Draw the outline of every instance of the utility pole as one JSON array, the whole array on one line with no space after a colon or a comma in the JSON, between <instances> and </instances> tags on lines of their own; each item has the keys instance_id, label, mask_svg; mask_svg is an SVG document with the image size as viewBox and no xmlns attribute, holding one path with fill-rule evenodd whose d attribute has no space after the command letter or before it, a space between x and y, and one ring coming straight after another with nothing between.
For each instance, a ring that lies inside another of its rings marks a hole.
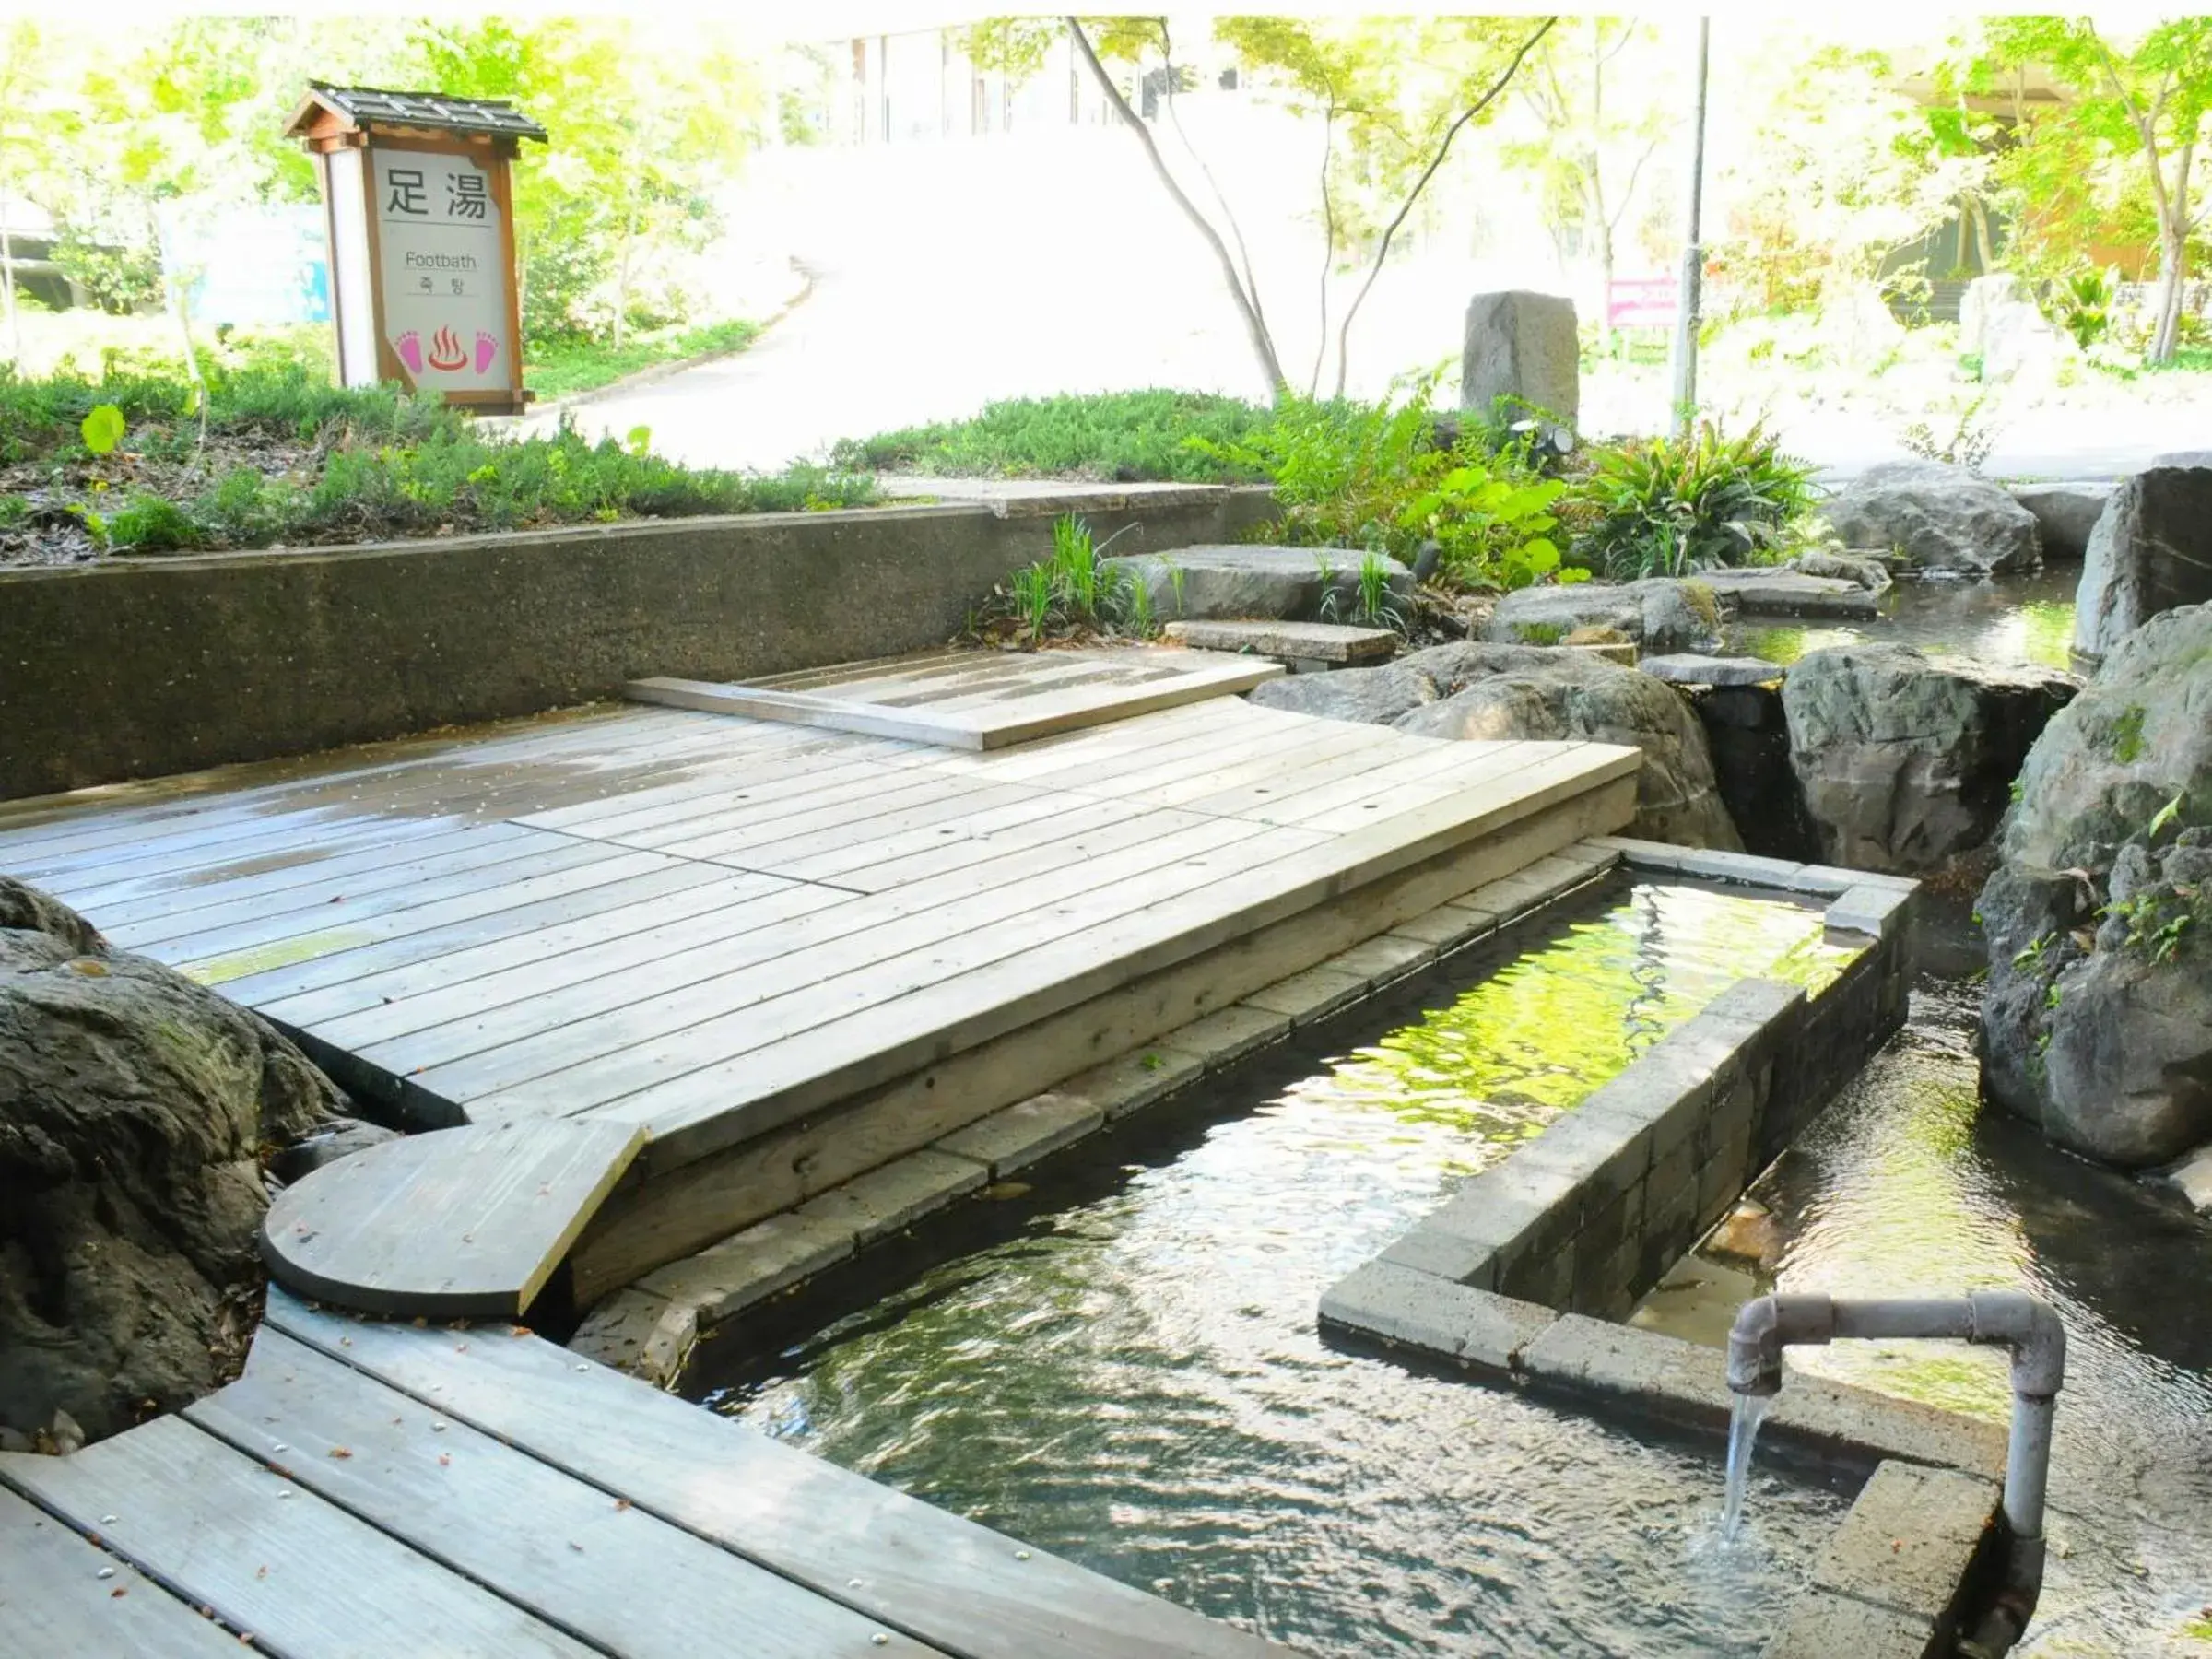
<instances>
[{"instance_id":1,"label":"utility pole","mask_svg":"<svg viewBox=\"0 0 2212 1659\"><path fill-rule=\"evenodd\" d=\"M1688 438L1695 421L1698 337L1701 295L1701 206L1707 111L1710 18L1700 17L1699 26L1695 119L1688 213L1687 240L1681 274L1672 383L1673 429L1677 438Z\"/></svg>"}]
</instances>

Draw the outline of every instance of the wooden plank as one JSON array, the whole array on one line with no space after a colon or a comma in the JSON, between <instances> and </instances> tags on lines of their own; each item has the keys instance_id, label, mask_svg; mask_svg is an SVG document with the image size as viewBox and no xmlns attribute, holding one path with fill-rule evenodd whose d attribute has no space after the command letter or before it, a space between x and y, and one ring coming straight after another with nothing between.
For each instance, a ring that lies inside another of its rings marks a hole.
<instances>
[{"instance_id":1,"label":"wooden plank","mask_svg":"<svg viewBox=\"0 0 2212 1659\"><path fill-rule=\"evenodd\" d=\"M665 1134L641 1155L647 1177L627 1181L608 1200L570 1254L566 1271L582 1305L988 1113L1057 1086L1077 1073L1171 1038L1178 1028L1588 835L1607 832L1633 814L1634 780L1625 779L1553 806L1409 870L1364 885L1341 900L1303 911L1106 994L871 1088L818 1076L708 1122L700 1131ZM735 1142L700 1155L718 1134ZM781 1123L748 1140L750 1124Z\"/></svg>"},{"instance_id":2,"label":"wooden plank","mask_svg":"<svg viewBox=\"0 0 2212 1659\"><path fill-rule=\"evenodd\" d=\"M1096 803L1063 793L1047 793L1018 786L980 789L957 816L931 807L869 824L865 839L839 837L834 845L814 844L771 860L757 848L750 862L787 879L833 883L879 892L887 883L871 874L909 856L954 844L987 842L994 836L1031 825L1041 826L1065 814L1093 807Z\"/></svg>"},{"instance_id":3,"label":"wooden plank","mask_svg":"<svg viewBox=\"0 0 2212 1659\"><path fill-rule=\"evenodd\" d=\"M582 1659L591 1649L244 1456L181 1418L161 1418L65 1458L0 1453L0 1480L37 1500L194 1605L207 1606L226 1623L253 1636L254 1650L305 1659L342 1655L371 1659L403 1654L547 1655Z\"/></svg>"},{"instance_id":4,"label":"wooden plank","mask_svg":"<svg viewBox=\"0 0 2212 1659\"><path fill-rule=\"evenodd\" d=\"M639 700L978 750L1009 747L1067 729L1093 725L1183 703L1240 693L1280 673L1280 665L1206 653L1162 652L1129 662L1122 674L1094 657L1052 653L1024 676L1008 675L995 662L982 685L959 697L924 691L918 681L864 684L862 689L881 690L890 701L859 700L830 684L801 691L662 677L632 681L625 693Z\"/></svg>"},{"instance_id":5,"label":"wooden plank","mask_svg":"<svg viewBox=\"0 0 2212 1659\"><path fill-rule=\"evenodd\" d=\"M613 850L592 846L601 858L578 862L566 868L429 903L392 911L307 931L293 931L267 938L253 939L249 929L238 930L251 941L243 947L218 945L206 954L187 954L186 947L208 950L204 939L171 943L153 953L206 983L218 984L274 967L308 960L459 922L521 909L541 900L570 895L668 868L677 862L653 853L632 852L603 856Z\"/></svg>"},{"instance_id":6,"label":"wooden plank","mask_svg":"<svg viewBox=\"0 0 2212 1659\"><path fill-rule=\"evenodd\" d=\"M1163 1659L1280 1653L1257 1638L1204 1618L1035 1549L1020 1555L1012 1540L753 1432L597 1365L579 1370L566 1351L533 1338L359 1323L315 1312L276 1291L268 1318L279 1329L466 1423L833 1599L840 1599L964 1659Z\"/></svg>"},{"instance_id":7,"label":"wooden plank","mask_svg":"<svg viewBox=\"0 0 2212 1659\"><path fill-rule=\"evenodd\" d=\"M935 759L934 751L914 745L774 726L769 723L730 721L732 730L782 730L807 740L763 755L750 752L720 760L678 782L640 789L598 801L531 815L517 820L530 827L559 830L571 834L598 835L716 809L738 795L752 796L765 783L816 773L834 764L860 762L900 771Z\"/></svg>"},{"instance_id":8,"label":"wooden plank","mask_svg":"<svg viewBox=\"0 0 2212 1659\"><path fill-rule=\"evenodd\" d=\"M188 872L147 877L127 876L99 888L76 889L72 903L88 912L112 907L134 925L253 893L271 893L324 880L343 879L356 891L362 882L406 880L497 858L492 849L507 843L528 843L529 833L505 823L471 824L418 839L388 837L351 853L335 853L313 842L287 847L257 858L235 859Z\"/></svg>"},{"instance_id":9,"label":"wooden plank","mask_svg":"<svg viewBox=\"0 0 2212 1659\"><path fill-rule=\"evenodd\" d=\"M982 824L967 838L950 838L928 848L910 851L887 847L867 867L844 869L827 878L867 893L888 894L966 872L965 879L975 880L984 869L1039 848L1059 846L1075 858L1111 849L1135 831L1128 828L1147 815L1140 804L1068 795L1055 797L1068 803L1064 809L1030 822ZM1018 864L1006 873L1019 880L1033 873ZM1193 815L1178 815L1176 823L1196 822Z\"/></svg>"},{"instance_id":10,"label":"wooden plank","mask_svg":"<svg viewBox=\"0 0 2212 1659\"><path fill-rule=\"evenodd\" d=\"M130 1655L151 1659L206 1659L220 1653L237 1659L238 1639L65 1524L0 1488L0 1628L12 1653L29 1655Z\"/></svg>"},{"instance_id":11,"label":"wooden plank","mask_svg":"<svg viewBox=\"0 0 2212 1659\"><path fill-rule=\"evenodd\" d=\"M373 941L363 941L284 964L234 974L223 982L226 995L257 1008L273 1005L274 1000L360 981L365 977L431 961L480 946L519 941L549 928L589 926L593 919L644 903L672 904L689 889L714 887L738 877L721 866L677 863L572 892ZM777 879L752 876L754 881Z\"/></svg>"},{"instance_id":12,"label":"wooden plank","mask_svg":"<svg viewBox=\"0 0 2212 1659\"><path fill-rule=\"evenodd\" d=\"M622 949L638 930L671 927L771 895L806 895L812 905L835 902L837 894L748 872L726 872L708 866L705 878L684 887L641 892L634 903L618 905L611 915L596 914L473 945L374 971L328 986L271 998L245 998L268 1018L321 1030L329 1022L376 1008L402 1005L521 967L572 959L580 953ZM698 871L701 866L678 866L678 870Z\"/></svg>"},{"instance_id":13,"label":"wooden plank","mask_svg":"<svg viewBox=\"0 0 2212 1659\"><path fill-rule=\"evenodd\" d=\"M894 781L880 778L865 781L841 792L841 798L810 797L803 810L788 810L737 825L724 824L711 830L687 826L693 832L655 841L657 849L675 856L719 861L747 867L746 855L754 845L786 846L794 837L833 832L847 825L917 806L967 798L974 787L969 780L922 776Z\"/></svg>"},{"instance_id":14,"label":"wooden plank","mask_svg":"<svg viewBox=\"0 0 2212 1659\"><path fill-rule=\"evenodd\" d=\"M367 1312L403 1316L521 1316L642 1144L642 1134L612 1124L543 1121L442 1129L383 1143L317 1170L276 1195L265 1218L261 1244L272 1272L288 1287Z\"/></svg>"},{"instance_id":15,"label":"wooden plank","mask_svg":"<svg viewBox=\"0 0 2212 1659\"><path fill-rule=\"evenodd\" d=\"M1178 893L1217 883L1250 845L1281 849L1306 832L1259 829L1231 820L1205 820L1191 828L1080 864L1055 880L1050 911L1018 883L1001 884L965 900L866 927L865 912L887 904L874 896L837 912L838 924L865 924L837 937L685 986L668 994L578 1019L506 1046L425 1068L413 1082L480 1115L516 1110L571 1112L634 1091L648 1079L675 1077L701 1064L824 1022L849 1009L923 985L979 957L995 960L1103 914L1120 913L1141 901L1141 890ZM382 1065L412 1071L411 1048L404 1044L375 1057Z\"/></svg>"},{"instance_id":16,"label":"wooden plank","mask_svg":"<svg viewBox=\"0 0 2212 1659\"><path fill-rule=\"evenodd\" d=\"M1031 945L1016 962L994 961L900 996L878 999L841 1030L818 1028L719 1061L593 1108L594 1116L646 1124L656 1140L708 1127L743 1105L756 1133L780 1120L757 1103L817 1077L836 1077L847 1092L875 1086L935 1055L985 1041L1160 968L1497 830L1557 803L1632 774L1641 759L1637 750L1590 744L1533 770L1520 793L1472 792L1230 874L1207 885L1203 905L1168 901Z\"/></svg>"},{"instance_id":17,"label":"wooden plank","mask_svg":"<svg viewBox=\"0 0 2212 1659\"><path fill-rule=\"evenodd\" d=\"M1203 827L1208 820L1102 806L1089 823L1062 824L1060 835L979 871L969 867L824 910L805 929L723 940L707 959L665 957L639 965L618 984L586 988L573 995L534 990L535 1006L510 1015L458 1013L454 1022L473 1021L465 1030L443 1031L411 1045L371 1045L362 1056L446 1099L448 1089L469 1087L433 1069L447 1061L558 1030L559 1043L580 1054L593 1032L574 1030L575 1022L595 1018L605 1027L622 1010L670 997L686 996L692 1011L666 1007L675 1028L727 1004L708 982L762 963L859 939L862 956L879 954L884 930L918 913L985 902L994 915L1025 904L1020 884L1051 879L1058 871L1097 861L1129 847L1153 844L1168 834ZM909 931L925 941L947 924L932 919Z\"/></svg>"},{"instance_id":18,"label":"wooden plank","mask_svg":"<svg viewBox=\"0 0 2212 1659\"><path fill-rule=\"evenodd\" d=\"M185 1410L187 1418L250 1456L286 1468L298 1484L560 1628L625 1659L685 1659L729 1650L734 1632L743 1631L743 1652L768 1659L861 1659L865 1655L936 1652L836 1601L829 1599L428 1406L303 1344L265 1327L257 1336L242 1379ZM482 1331L475 1340L495 1343L514 1339Z\"/></svg>"},{"instance_id":19,"label":"wooden plank","mask_svg":"<svg viewBox=\"0 0 2212 1659\"><path fill-rule=\"evenodd\" d=\"M136 904L128 908L126 919L105 932L112 944L140 951L241 923L272 922L285 915L313 911L320 920L341 903L349 907L389 902L395 908L489 885L550 866L542 861L558 853L574 858L575 841L546 832L510 831L504 824L488 824L473 830L478 841L465 851L400 863L354 869L351 873L285 872L289 878L266 888L253 880L210 886L200 889L201 903L151 913ZM404 858L409 848L392 850Z\"/></svg>"},{"instance_id":20,"label":"wooden plank","mask_svg":"<svg viewBox=\"0 0 2212 1659\"><path fill-rule=\"evenodd\" d=\"M415 994L401 994L380 979L373 987L382 993L372 1006L314 1025L318 1039L373 1060L369 1050L408 1033L441 1026L526 1002L540 1005L539 1019L559 1018L539 1000L572 986L592 986L582 1006L604 1006L636 988L638 973L659 967L676 974L698 974L695 954L760 929L778 929L856 897L832 888L790 885L657 926L654 914L625 917L618 932L604 926L578 949L558 953L541 948L522 955L502 971L457 979L443 975ZM451 970L456 959L446 958L438 965Z\"/></svg>"}]
</instances>

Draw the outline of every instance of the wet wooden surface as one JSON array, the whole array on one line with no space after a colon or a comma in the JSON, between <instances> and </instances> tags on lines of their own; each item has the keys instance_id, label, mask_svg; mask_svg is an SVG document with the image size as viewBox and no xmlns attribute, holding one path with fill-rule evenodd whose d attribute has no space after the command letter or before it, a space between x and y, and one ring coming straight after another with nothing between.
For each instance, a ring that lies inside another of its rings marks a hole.
<instances>
[{"instance_id":1,"label":"wet wooden surface","mask_svg":"<svg viewBox=\"0 0 2212 1659\"><path fill-rule=\"evenodd\" d=\"M24 1652L197 1654L240 1647L285 1655L524 1654L659 1656L730 1651L783 1659L882 1653L999 1659L1147 1659L1159 1654L1245 1659L1281 1650L909 1498L597 1366L504 1323L444 1328L358 1321L314 1311L276 1290L243 1378L201 1403L65 1458L0 1453L0 1630L53 1638Z\"/></svg>"}]
</instances>

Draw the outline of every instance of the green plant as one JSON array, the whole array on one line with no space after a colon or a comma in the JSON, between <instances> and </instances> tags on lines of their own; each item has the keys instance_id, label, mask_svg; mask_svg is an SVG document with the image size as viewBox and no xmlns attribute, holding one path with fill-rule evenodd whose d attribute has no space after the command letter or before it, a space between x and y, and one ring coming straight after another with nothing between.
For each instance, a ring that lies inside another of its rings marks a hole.
<instances>
[{"instance_id":1,"label":"green plant","mask_svg":"<svg viewBox=\"0 0 2212 1659\"><path fill-rule=\"evenodd\" d=\"M205 536L193 518L176 505L160 498L140 495L114 512L107 523L107 546L119 552L157 552L189 548L199 545Z\"/></svg>"},{"instance_id":2,"label":"green plant","mask_svg":"<svg viewBox=\"0 0 2212 1659\"><path fill-rule=\"evenodd\" d=\"M1127 481L1250 482L1267 477L1258 463L1230 458L1230 451L1274 418L1267 407L1227 396L1158 389L1125 393L1016 399L992 403L971 419L909 428L835 444L832 458L842 466L946 476L1069 476Z\"/></svg>"},{"instance_id":3,"label":"green plant","mask_svg":"<svg viewBox=\"0 0 2212 1659\"><path fill-rule=\"evenodd\" d=\"M2078 346L2085 349L2105 337L2110 328L2111 308L2119 288L2119 272L2115 267L2102 271L2089 270L2072 273L2060 282L2055 298L2061 322Z\"/></svg>"},{"instance_id":4,"label":"green plant","mask_svg":"<svg viewBox=\"0 0 2212 1659\"><path fill-rule=\"evenodd\" d=\"M1957 412L1948 430L1941 433L1925 418L1909 423L1900 434L1900 444L1919 458L1960 466L1978 475L1992 450L2000 432L1988 393L1974 394ZM1974 371L1979 374L1980 365L1977 359Z\"/></svg>"},{"instance_id":5,"label":"green plant","mask_svg":"<svg viewBox=\"0 0 2212 1659\"><path fill-rule=\"evenodd\" d=\"M32 505L27 497L12 494L0 494L0 530L7 529L29 519Z\"/></svg>"},{"instance_id":6,"label":"green plant","mask_svg":"<svg viewBox=\"0 0 2212 1659\"><path fill-rule=\"evenodd\" d=\"M2133 764L2144 753L2143 730L2148 712L2143 706L2131 704L2113 718L2111 726L2111 741L2113 759L2123 765Z\"/></svg>"},{"instance_id":7,"label":"green plant","mask_svg":"<svg viewBox=\"0 0 2212 1659\"><path fill-rule=\"evenodd\" d=\"M1708 420L1685 439L1665 438L1632 441L1601 453L1577 495L1573 514L1583 525L1574 543L1576 552L1617 579L1683 575L1696 570L1742 563L1776 542L1812 508L1811 468L1782 455L1778 441L1759 423L1734 439Z\"/></svg>"},{"instance_id":8,"label":"green plant","mask_svg":"<svg viewBox=\"0 0 2212 1659\"><path fill-rule=\"evenodd\" d=\"M127 431L127 423L120 408L112 404L100 404L92 408L78 425L83 446L95 456L104 456L113 452Z\"/></svg>"},{"instance_id":9,"label":"green plant","mask_svg":"<svg viewBox=\"0 0 2212 1659\"><path fill-rule=\"evenodd\" d=\"M1363 554L1352 585L1348 588L1337 583L1325 558L1316 557L1323 572L1324 594L1320 612L1323 621L1339 620L1347 594L1351 599L1352 619L1360 626L1387 629L1403 633L1406 627L1405 617L1392 602L1391 573L1384 555L1371 549Z\"/></svg>"}]
</instances>

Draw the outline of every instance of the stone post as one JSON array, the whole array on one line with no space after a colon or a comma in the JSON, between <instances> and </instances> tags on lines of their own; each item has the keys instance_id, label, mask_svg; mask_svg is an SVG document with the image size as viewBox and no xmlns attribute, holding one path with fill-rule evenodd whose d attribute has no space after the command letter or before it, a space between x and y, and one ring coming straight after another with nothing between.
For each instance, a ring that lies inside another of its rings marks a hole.
<instances>
[{"instance_id":1,"label":"stone post","mask_svg":"<svg viewBox=\"0 0 2212 1659\"><path fill-rule=\"evenodd\" d=\"M1465 325L1461 407L1488 418L1499 396L1517 398L1571 430L1579 414L1579 339L1573 302L1557 296L1516 290L1478 294L1469 302Z\"/></svg>"}]
</instances>

